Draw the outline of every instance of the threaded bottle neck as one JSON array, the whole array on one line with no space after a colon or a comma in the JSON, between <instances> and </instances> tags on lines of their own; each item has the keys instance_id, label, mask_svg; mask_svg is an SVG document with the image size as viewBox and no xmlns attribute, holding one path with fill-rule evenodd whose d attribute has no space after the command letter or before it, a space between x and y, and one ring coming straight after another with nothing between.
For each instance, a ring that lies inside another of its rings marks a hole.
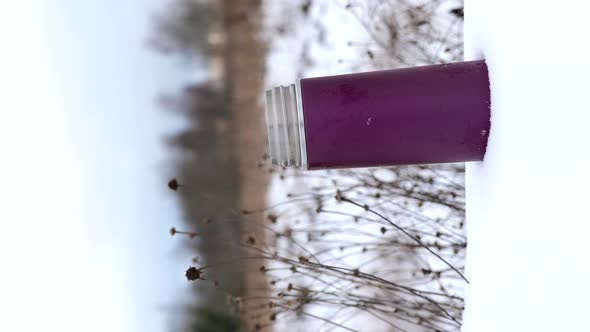
<instances>
[{"instance_id":1,"label":"threaded bottle neck","mask_svg":"<svg viewBox=\"0 0 590 332\"><path fill-rule=\"evenodd\" d=\"M299 82L286 86L279 86L266 91L266 114L271 163L279 166L286 167L307 168L307 163L305 149L304 123Z\"/></svg>"}]
</instances>

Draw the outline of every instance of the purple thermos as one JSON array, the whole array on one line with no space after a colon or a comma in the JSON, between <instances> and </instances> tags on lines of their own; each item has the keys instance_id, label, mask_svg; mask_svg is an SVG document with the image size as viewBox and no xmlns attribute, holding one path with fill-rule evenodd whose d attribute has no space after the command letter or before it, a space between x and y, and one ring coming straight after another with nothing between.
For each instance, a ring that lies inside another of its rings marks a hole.
<instances>
[{"instance_id":1,"label":"purple thermos","mask_svg":"<svg viewBox=\"0 0 590 332\"><path fill-rule=\"evenodd\" d=\"M300 79L294 84L274 88L266 91L267 120L271 160L275 165L317 169L363 167L477 161L483 160L490 128L490 92L487 66L484 60L324 77Z\"/></svg>"}]
</instances>

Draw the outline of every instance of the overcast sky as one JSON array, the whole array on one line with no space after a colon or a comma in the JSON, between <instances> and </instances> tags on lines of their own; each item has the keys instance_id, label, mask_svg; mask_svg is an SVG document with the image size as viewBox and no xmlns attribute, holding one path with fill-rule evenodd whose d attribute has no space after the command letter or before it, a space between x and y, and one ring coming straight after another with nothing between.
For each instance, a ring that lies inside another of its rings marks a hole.
<instances>
[{"instance_id":1,"label":"overcast sky","mask_svg":"<svg viewBox=\"0 0 590 332\"><path fill-rule=\"evenodd\" d=\"M0 331L165 331L171 312L179 311L177 295L184 293L190 287L182 275L191 255L179 249L179 243L168 235L168 229L180 223L179 209L173 195L166 189L166 181L173 173L172 165L162 143L162 135L179 127L179 120L157 109L156 99L159 93L174 90L189 77L187 66L155 54L145 46L150 26L150 15L165 2L156 0L32 0L0 1L0 318Z\"/></svg>"}]
</instances>

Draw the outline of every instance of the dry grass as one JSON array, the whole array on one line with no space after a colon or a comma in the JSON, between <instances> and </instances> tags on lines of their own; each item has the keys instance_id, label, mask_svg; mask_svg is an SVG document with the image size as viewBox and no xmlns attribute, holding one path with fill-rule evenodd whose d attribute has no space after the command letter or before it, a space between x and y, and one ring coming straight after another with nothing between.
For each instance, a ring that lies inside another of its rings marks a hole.
<instances>
[{"instance_id":1,"label":"dry grass","mask_svg":"<svg viewBox=\"0 0 590 332\"><path fill-rule=\"evenodd\" d=\"M217 224L240 222L244 233L240 242L230 239L217 241L217 251L239 248L242 255L189 270L191 278L226 292L229 306L244 319L251 330L271 330L300 329L304 331L366 331L371 329L381 331L452 331L460 329L463 306L463 289L467 281L463 275L466 243L465 230L464 165L458 164L398 167L391 168L301 172L272 168L264 157L255 168L255 160L249 158L249 177L275 176L273 205L259 209L250 208L241 212L219 211L224 218L210 217ZM366 32L369 38L363 41L348 40L349 46L358 49L359 59L350 63L350 70L387 68L447 62L462 59L462 3L455 1L367 1L336 2L342 11L347 11ZM307 26L316 26L317 33L304 40L299 63L299 73L304 73L314 43L323 43L321 35L338 28L323 26L319 2L301 1L291 16L291 20L305 20ZM206 278L211 270L221 270L237 262L246 265L248 274L258 273L269 285L257 286L247 285L243 296L234 295L219 281ZM299 24L283 22L274 38L286 38ZM173 234L199 238L190 230L175 230Z\"/></svg>"}]
</instances>

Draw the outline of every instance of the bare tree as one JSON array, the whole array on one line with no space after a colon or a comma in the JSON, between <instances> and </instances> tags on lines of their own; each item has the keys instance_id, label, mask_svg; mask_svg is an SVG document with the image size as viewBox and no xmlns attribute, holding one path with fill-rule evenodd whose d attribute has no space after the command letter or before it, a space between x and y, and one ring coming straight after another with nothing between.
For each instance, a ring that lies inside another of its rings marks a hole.
<instances>
[{"instance_id":1,"label":"bare tree","mask_svg":"<svg viewBox=\"0 0 590 332\"><path fill-rule=\"evenodd\" d=\"M166 54L179 54L188 59L195 58L200 58L206 56L208 52L208 34L211 20L215 19L212 15L208 2L204 0L177 0L170 3L168 8L159 12L153 17L154 23L154 28L151 39L149 41L150 45L157 50Z\"/></svg>"}]
</instances>

